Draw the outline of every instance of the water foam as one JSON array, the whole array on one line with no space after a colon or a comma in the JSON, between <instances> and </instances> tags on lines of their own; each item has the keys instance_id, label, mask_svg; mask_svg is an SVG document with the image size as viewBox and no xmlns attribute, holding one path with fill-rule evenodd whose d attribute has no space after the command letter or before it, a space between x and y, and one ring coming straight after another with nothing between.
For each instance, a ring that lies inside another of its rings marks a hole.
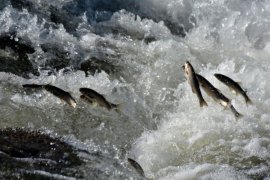
<instances>
[{"instance_id":1,"label":"water foam","mask_svg":"<svg viewBox=\"0 0 270 180\"><path fill-rule=\"evenodd\" d=\"M48 28L47 20L38 21L37 17L26 10L20 11L7 6L0 14L1 33L9 32L18 27L18 36L31 40L36 52L28 57L40 67L52 55L50 52L44 53L40 46L51 43L69 53L70 65L75 66L93 56L107 57L113 65L117 64L123 67L123 72L117 81L104 71L86 77L82 71L61 71L50 75L45 71L40 71L41 75L28 80L6 73L1 73L0 110L3 118L2 125L24 126L30 122L37 128L44 127L58 131L62 134L73 134L79 138L101 146L105 144L110 147L115 146L120 155L122 147L128 147L131 142L135 141L130 151L130 155L141 164L148 177L160 179L218 179L246 179L255 175L269 176L267 165L269 161L270 100L269 67L269 7L269 2L235 1L212 1L208 0L191 2L170 0L166 1L135 1L139 8L139 12L133 14L127 10L120 10L112 14L108 21L90 25L86 28L83 23L78 27L76 36L69 34L63 25ZM125 102L122 115L99 108L92 108L88 104L78 101L78 109L73 110L59 100L43 92L28 93L20 87L24 83L51 83L69 92L78 100L80 87L89 87L103 94L111 101L117 103ZM181 67L186 60L190 61L196 70L229 97L237 110L245 116L237 121L229 110L225 110L204 93L203 94L209 106L205 108L200 108L196 97L185 80ZM221 73L241 82L254 104L246 107L243 97L232 94L229 89L214 77L213 73ZM187 33L185 38L179 38L168 30L168 21L184 27ZM91 27L105 25L109 30L122 29L126 34L120 34L104 29L104 34L95 34ZM89 16L86 11L81 17L88 26ZM63 0L51 5L67 3L70 0ZM104 153L112 150L109 148L103 148ZM153 21L142 17L154 17ZM146 42L148 36L155 38Z\"/></svg>"}]
</instances>

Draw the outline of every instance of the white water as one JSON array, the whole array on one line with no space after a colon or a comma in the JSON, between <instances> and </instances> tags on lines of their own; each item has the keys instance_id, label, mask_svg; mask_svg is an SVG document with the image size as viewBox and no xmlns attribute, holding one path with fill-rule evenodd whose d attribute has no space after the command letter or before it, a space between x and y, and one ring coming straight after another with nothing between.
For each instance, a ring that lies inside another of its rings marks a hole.
<instances>
[{"instance_id":1,"label":"white water","mask_svg":"<svg viewBox=\"0 0 270 180\"><path fill-rule=\"evenodd\" d=\"M169 0L163 1L146 0L134 2L139 8L138 14L157 19L184 25L188 31L186 37L182 38L172 34L162 21L158 22L148 19L142 19L125 10L116 11L108 21L90 25L87 21L87 13L81 16L82 21L77 30L79 38L67 32L62 25L57 29L48 29L43 22L37 21L37 17L26 10L20 12L8 6L0 12L0 32L9 32L16 24L20 29L18 37L28 37L34 45L36 52L30 56L32 61L41 66L50 54L42 52L40 44L46 43L55 44L70 53L72 63L76 65L94 55L108 54L113 57L109 59L123 68L122 77L108 75L104 72L85 78L83 71L62 72L48 76L46 72L41 71L41 76L28 80L6 73L0 73L0 102L2 118L1 127L10 126L30 126L36 128L47 128L64 135L72 134L82 141L93 141L100 147L110 147L101 151L116 151L115 158L126 167L125 160L121 158L122 148L127 148L125 156L131 156L142 165L147 177L157 179L247 179L253 176L269 176L270 148L270 60L270 3L266 1L237 0L215 1L206 0L202 1ZM191 62L195 70L206 78L232 100L234 107L245 116L237 121L229 110L225 110L203 92L209 107L200 108L197 98L192 92L186 81L181 67L187 59ZM45 92L26 93L19 86L24 83L50 83L71 92L78 102L78 107L74 110ZM79 100L79 87L90 87L103 94L114 103L123 103L123 113L108 112L101 108L93 108ZM253 102L252 106L246 106L243 97L232 94L229 89L214 77L213 73L222 73L240 82ZM91 30L99 25L106 32L111 29L123 29L127 35L114 35L110 33L103 35L96 34ZM150 37L155 37L156 41L145 44L139 37ZM59 1L60 4L69 2Z\"/></svg>"}]
</instances>

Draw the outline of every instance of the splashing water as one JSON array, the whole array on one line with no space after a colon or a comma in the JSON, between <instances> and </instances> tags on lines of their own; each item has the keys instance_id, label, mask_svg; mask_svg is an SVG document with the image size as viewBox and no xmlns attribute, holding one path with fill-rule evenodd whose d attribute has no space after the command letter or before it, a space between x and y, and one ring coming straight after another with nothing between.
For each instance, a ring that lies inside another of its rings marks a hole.
<instances>
[{"instance_id":1,"label":"splashing water","mask_svg":"<svg viewBox=\"0 0 270 180\"><path fill-rule=\"evenodd\" d=\"M114 179L141 178L128 168L126 158L131 157L141 165L145 172L146 177L156 179L232 179L269 178L270 148L270 86L269 82L270 72L269 56L270 52L270 5L269 1L233 0L222 1L152 0L139 1L129 0L98 1L94 0L79 1L63 0L38 2L31 0L5 0L0 6L0 110L1 117L0 127L29 127L35 129L45 129L66 137L74 137L71 141L77 146L83 146L92 151L99 151L103 156L94 160L89 160L84 167L86 177L97 179L116 178ZM229 110L225 110L202 91L208 106L200 109L197 98L192 92L184 77L182 66L186 60L191 62L196 72L204 76L227 97L231 99L234 106L244 117L237 121ZM31 91L21 88L24 83L51 84L70 92L77 101L77 108L73 109L45 91ZM91 88L102 94L111 102L122 106L120 114L98 107L92 107L79 99L81 87ZM225 74L240 83L254 103L248 107L241 96L236 96L223 84L214 77L215 73ZM87 78L81 68L81 64L90 60L91 72ZM22 67L29 62L29 68Z\"/></svg>"}]
</instances>

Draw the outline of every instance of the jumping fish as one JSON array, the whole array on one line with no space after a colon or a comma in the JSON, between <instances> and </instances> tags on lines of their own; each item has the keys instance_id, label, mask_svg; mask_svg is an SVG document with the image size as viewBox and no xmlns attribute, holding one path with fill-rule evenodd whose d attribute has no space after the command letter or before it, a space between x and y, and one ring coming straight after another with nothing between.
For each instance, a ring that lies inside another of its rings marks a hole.
<instances>
[{"instance_id":1,"label":"jumping fish","mask_svg":"<svg viewBox=\"0 0 270 180\"><path fill-rule=\"evenodd\" d=\"M40 89L44 89L49 92L56 96L57 97L63 100L68 104L74 108L76 107L76 102L74 98L70 95L71 94L59 88L48 84L46 85L30 84L23 84L25 85L21 85L25 88L32 88L36 89L36 88Z\"/></svg>"},{"instance_id":2,"label":"jumping fish","mask_svg":"<svg viewBox=\"0 0 270 180\"><path fill-rule=\"evenodd\" d=\"M199 100L200 107L205 106L207 106L207 104L203 98L203 97L200 90L199 83L194 70L191 64L187 61L186 60L184 67L183 65L184 72L185 70L185 75L191 87L192 91L192 92L196 94Z\"/></svg>"},{"instance_id":3,"label":"jumping fish","mask_svg":"<svg viewBox=\"0 0 270 180\"><path fill-rule=\"evenodd\" d=\"M76 107L76 102L74 98L70 95L71 94L57 87L47 84L48 85L44 85L44 89L51 93L57 97L63 100L68 103L68 104L74 108Z\"/></svg>"},{"instance_id":4,"label":"jumping fish","mask_svg":"<svg viewBox=\"0 0 270 180\"><path fill-rule=\"evenodd\" d=\"M244 97L246 104L252 104L252 102L248 96L247 97L246 91L243 90L239 84L230 78L224 75L220 74L214 74L216 78L229 87L232 91L233 92L236 94L240 94Z\"/></svg>"},{"instance_id":5,"label":"jumping fish","mask_svg":"<svg viewBox=\"0 0 270 180\"><path fill-rule=\"evenodd\" d=\"M212 85L209 81L199 74L196 74L197 78L199 82L199 83L204 90L207 94L209 96L213 98L216 102L220 103L223 107L227 108L230 103L230 100L219 91L221 90L219 90Z\"/></svg>"},{"instance_id":6,"label":"jumping fish","mask_svg":"<svg viewBox=\"0 0 270 180\"><path fill-rule=\"evenodd\" d=\"M111 109L115 109L118 112L120 105L118 105L108 102L104 96L93 90L88 88L80 88L79 90L82 94L81 99L82 99L90 103L91 105L103 107L110 111Z\"/></svg>"},{"instance_id":7,"label":"jumping fish","mask_svg":"<svg viewBox=\"0 0 270 180\"><path fill-rule=\"evenodd\" d=\"M198 74L196 74L196 75L198 79L199 83L204 90L208 95L209 96L213 98L214 100L215 101L222 105L223 107L228 108L228 106L236 118L239 118L243 116L243 115L238 112L237 111L230 102L232 101L225 96L216 88L206 79L202 76Z\"/></svg>"}]
</instances>

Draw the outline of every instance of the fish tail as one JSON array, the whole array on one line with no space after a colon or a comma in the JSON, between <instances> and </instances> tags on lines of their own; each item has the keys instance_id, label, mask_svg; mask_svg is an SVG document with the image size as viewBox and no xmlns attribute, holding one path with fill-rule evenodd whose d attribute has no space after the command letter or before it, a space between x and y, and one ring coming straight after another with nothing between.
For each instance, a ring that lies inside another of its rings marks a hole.
<instances>
[{"instance_id":1,"label":"fish tail","mask_svg":"<svg viewBox=\"0 0 270 180\"><path fill-rule=\"evenodd\" d=\"M204 99L201 99L200 102L200 107L207 106L208 106L208 105Z\"/></svg>"},{"instance_id":2,"label":"fish tail","mask_svg":"<svg viewBox=\"0 0 270 180\"><path fill-rule=\"evenodd\" d=\"M27 88L39 89L43 88L43 85L33 84L23 84L22 87Z\"/></svg>"},{"instance_id":3,"label":"fish tail","mask_svg":"<svg viewBox=\"0 0 270 180\"><path fill-rule=\"evenodd\" d=\"M245 96L245 100L247 105L252 105L253 103L250 98L246 95Z\"/></svg>"},{"instance_id":4,"label":"fish tail","mask_svg":"<svg viewBox=\"0 0 270 180\"><path fill-rule=\"evenodd\" d=\"M230 108L236 119L238 120L238 119L243 117L243 115L236 110L233 105L230 105Z\"/></svg>"},{"instance_id":5,"label":"fish tail","mask_svg":"<svg viewBox=\"0 0 270 180\"><path fill-rule=\"evenodd\" d=\"M120 104L111 104L112 109L114 109L117 113L121 113L122 107L123 109L123 104L122 103Z\"/></svg>"},{"instance_id":6,"label":"fish tail","mask_svg":"<svg viewBox=\"0 0 270 180\"><path fill-rule=\"evenodd\" d=\"M235 115L236 119L239 119L243 117L244 116L240 113L238 111Z\"/></svg>"}]
</instances>

